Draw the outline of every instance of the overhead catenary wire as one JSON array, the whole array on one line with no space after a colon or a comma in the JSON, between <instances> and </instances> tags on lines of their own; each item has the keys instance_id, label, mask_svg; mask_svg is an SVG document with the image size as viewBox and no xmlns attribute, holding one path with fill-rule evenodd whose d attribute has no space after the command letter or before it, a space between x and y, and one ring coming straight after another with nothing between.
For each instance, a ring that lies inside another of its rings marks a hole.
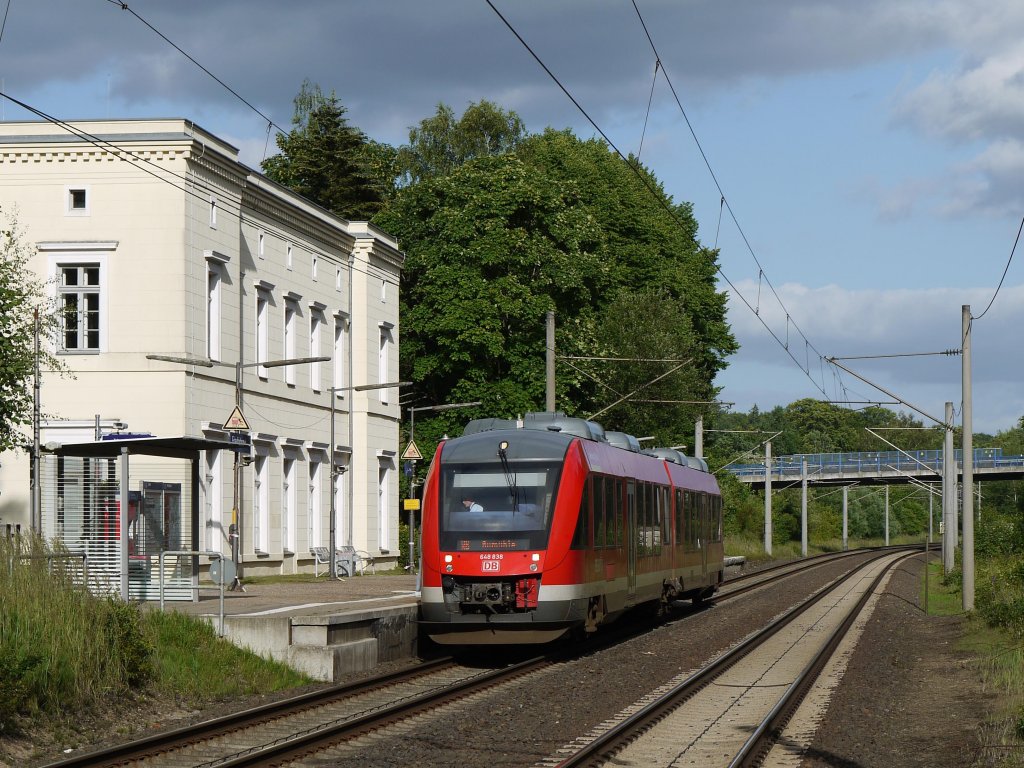
<instances>
[{"instance_id":1,"label":"overhead catenary wire","mask_svg":"<svg viewBox=\"0 0 1024 768\"><path fill-rule=\"evenodd\" d=\"M491 0L486 0L488 5L525 49L597 132L612 151L620 157L665 210L676 225L685 228L678 215L640 170L637 163L635 167L599 125L519 33L516 29L496 7ZM828 394L820 383L815 381L793 354L788 345L783 343L778 334L770 327L716 262L715 269L733 292L755 316L780 347L782 347L800 370L804 372L813 385L828 399ZM730 213L739 230L738 222L730 207ZM705 161L713 176L713 172L705 155ZM672 89L671 84L666 75L666 81ZM722 189L715 178L716 187ZM819 356L822 354L811 345ZM753 252L748 241L746 246ZM700 148L703 157L705 152ZM780 304L784 306L776 294Z\"/></svg>"},{"instance_id":2,"label":"overhead catenary wire","mask_svg":"<svg viewBox=\"0 0 1024 768\"><path fill-rule=\"evenodd\" d=\"M128 12L161 38L239 100L281 133L287 133L287 131L279 126L269 117L262 112L197 60L136 12L125 2L121 0L106 0L111 4L115 5Z\"/></svg>"},{"instance_id":3,"label":"overhead catenary wire","mask_svg":"<svg viewBox=\"0 0 1024 768\"><path fill-rule=\"evenodd\" d=\"M188 178L150 160L128 149L89 133L74 125L46 113L0 90L0 98L4 98L83 141L113 155L120 160L190 196L206 204L210 201L204 196L217 190L204 183ZM246 216L242 205L228 198L220 200L223 212L237 217L240 222L247 223L275 235L283 240L289 240L293 236L288 231L267 226L266 222ZM356 273L383 280L396 287L400 285L399 281L383 270L368 264L366 270L350 265ZM282 226L289 226L289 221L268 211L266 217Z\"/></svg>"},{"instance_id":4,"label":"overhead catenary wire","mask_svg":"<svg viewBox=\"0 0 1024 768\"><path fill-rule=\"evenodd\" d=\"M1013 259L1016 248L1019 242L1024 225L1024 218L1022 218L1021 224L1018 230L1015 240L1005 267L1000 280L991 299L983 312L976 316L972 316L971 320L980 319L989 311L996 299L999 293Z\"/></svg>"}]
</instances>

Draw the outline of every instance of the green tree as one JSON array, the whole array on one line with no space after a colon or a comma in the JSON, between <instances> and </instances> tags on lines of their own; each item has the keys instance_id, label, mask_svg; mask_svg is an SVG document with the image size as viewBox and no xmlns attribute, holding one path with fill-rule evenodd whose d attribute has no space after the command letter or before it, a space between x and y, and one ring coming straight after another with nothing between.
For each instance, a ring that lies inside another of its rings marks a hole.
<instances>
[{"instance_id":1,"label":"green tree","mask_svg":"<svg viewBox=\"0 0 1024 768\"><path fill-rule=\"evenodd\" d=\"M431 178L448 175L460 166L473 159L504 154L515 149L525 135L525 125L515 111L506 111L490 101L484 100L471 104L457 120L451 107L440 103L434 115L421 121L419 125L410 129L408 144L397 151L396 169L404 184L413 184Z\"/></svg>"},{"instance_id":2,"label":"green tree","mask_svg":"<svg viewBox=\"0 0 1024 768\"><path fill-rule=\"evenodd\" d=\"M430 403L482 400L484 413L509 416L538 408L544 398L544 314L551 309L572 318L593 305L603 269L595 253L600 234L571 186L558 184L512 154L471 160L445 176L430 178L404 189L375 222L400 238L407 255L402 290L402 377L417 381L417 393Z\"/></svg>"},{"instance_id":3,"label":"green tree","mask_svg":"<svg viewBox=\"0 0 1024 768\"><path fill-rule=\"evenodd\" d=\"M25 428L31 425L34 401L31 383L35 367L35 310L39 311L40 333L44 340L40 345L40 367L64 373L67 367L47 350L50 345L44 342L57 332L59 319L54 302L46 295L44 283L36 279L30 268L32 249L25 244L15 214L0 209L0 356L0 452L26 444Z\"/></svg>"},{"instance_id":4,"label":"green tree","mask_svg":"<svg viewBox=\"0 0 1024 768\"><path fill-rule=\"evenodd\" d=\"M612 360L585 364L602 386L596 393L597 400L614 404L598 418L606 427L629 431L639 435L654 435L657 445L672 445L690 442L690 429L701 406L679 402L700 400L708 394L707 382L702 381L692 361L701 357L690 319L680 302L672 298L664 286L651 286L635 290L623 289L599 314L595 331L599 352Z\"/></svg>"},{"instance_id":5,"label":"green tree","mask_svg":"<svg viewBox=\"0 0 1024 768\"><path fill-rule=\"evenodd\" d=\"M669 298L676 300L689 319L696 339L694 368L704 387L703 399L711 399L714 375L725 367L725 359L738 348L726 320L726 295L717 290L717 252L703 247L697 237L697 224L689 204L676 204L653 174L633 158L627 163L597 139L581 140L568 131L549 130L524 140L517 152L527 162L544 170L548 177L573 185L602 233L600 256L608 289L598 300L602 304L613 300L620 290L637 291L654 287L664 290Z\"/></svg>"},{"instance_id":6,"label":"green tree","mask_svg":"<svg viewBox=\"0 0 1024 768\"><path fill-rule=\"evenodd\" d=\"M294 101L293 130L287 134L279 134L276 141L281 153L263 161L262 168L268 177L300 194L341 217L352 220L368 219L379 210L386 191L380 165L379 145L369 145L365 135L345 119L346 109L340 103L333 91L329 96L323 94L319 86L306 79Z\"/></svg>"}]
</instances>

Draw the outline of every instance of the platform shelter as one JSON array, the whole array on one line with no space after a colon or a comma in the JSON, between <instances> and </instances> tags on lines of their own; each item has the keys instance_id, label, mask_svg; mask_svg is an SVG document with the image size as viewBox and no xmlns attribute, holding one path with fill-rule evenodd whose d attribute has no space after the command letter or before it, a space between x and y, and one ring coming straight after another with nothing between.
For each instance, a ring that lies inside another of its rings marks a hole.
<instances>
[{"instance_id":1,"label":"platform shelter","mask_svg":"<svg viewBox=\"0 0 1024 768\"><path fill-rule=\"evenodd\" d=\"M116 595L125 600L160 600L161 552L199 551L200 487L199 463L202 451L233 448L226 442L199 438L108 435L100 441L46 446L41 462L40 479L43 534L46 539L60 541L70 554L81 557L88 586L95 593ZM198 600L200 554L163 557L164 600Z\"/></svg>"}]
</instances>

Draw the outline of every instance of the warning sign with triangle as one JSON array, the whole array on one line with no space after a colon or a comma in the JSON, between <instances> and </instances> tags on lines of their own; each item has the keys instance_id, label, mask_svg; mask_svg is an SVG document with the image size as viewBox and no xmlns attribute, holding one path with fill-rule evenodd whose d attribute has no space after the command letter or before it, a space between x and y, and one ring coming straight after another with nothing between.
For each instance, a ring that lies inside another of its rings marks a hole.
<instances>
[{"instance_id":1,"label":"warning sign with triangle","mask_svg":"<svg viewBox=\"0 0 1024 768\"><path fill-rule=\"evenodd\" d=\"M237 404L227 420L224 422L223 427L226 430L232 430L249 431L250 427Z\"/></svg>"},{"instance_id":2,"label":"warning sign with triangle","mask_svg":"<svg viewBox=\"0 0 1024 768\"><path fill-rule=\"evenodd\" d=\"M402 459L407 460L422 460L423 457L415 442L411 441L410 442L402 455Z\"/></svg>"}]
</instances>

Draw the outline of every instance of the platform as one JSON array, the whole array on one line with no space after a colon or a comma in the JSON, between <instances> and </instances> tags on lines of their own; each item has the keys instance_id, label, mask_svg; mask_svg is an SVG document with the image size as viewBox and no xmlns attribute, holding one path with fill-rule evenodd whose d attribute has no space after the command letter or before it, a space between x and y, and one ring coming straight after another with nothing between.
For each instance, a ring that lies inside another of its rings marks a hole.
<instances>
[{"instance_id":1,"label":"platform","mask_svg":"<svg viewBox=\"0 0 1024 768\"><path fill-rule=\"evenodd\" d=\"M415 575L363 575L340 580L308 577L294 581L245 583L245 591L226 591L224 597L224 634L227 639L262 656L280 661L317 680L337 681L346 673L370 669L382 662L415 657L417 650L418 595ZM201 582L198 602L164 602L164 610L181 612L201 617L220 630L220 591L209 582ZM159 610L159 602L148 601L144 606Z\"/></svg>"}]
</instances>

